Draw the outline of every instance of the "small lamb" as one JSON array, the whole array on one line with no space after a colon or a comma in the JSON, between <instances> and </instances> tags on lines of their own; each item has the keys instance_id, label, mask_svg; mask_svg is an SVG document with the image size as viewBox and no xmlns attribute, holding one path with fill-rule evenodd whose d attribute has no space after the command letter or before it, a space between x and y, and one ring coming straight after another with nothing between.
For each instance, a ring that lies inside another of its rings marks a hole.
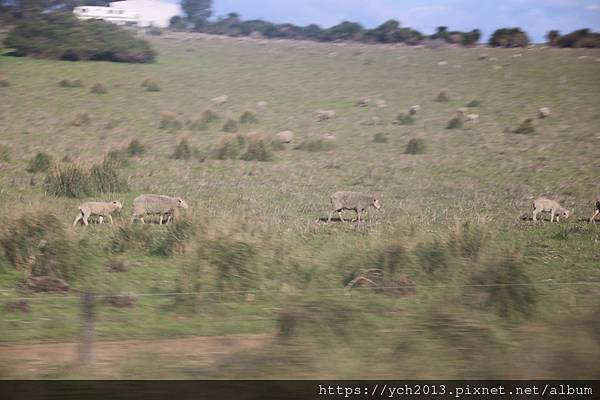
<instances>
[{"instance_id":1,"label":"small lamb","mask_svg":"<svg viewBox=\"0 0 600 400\"><path fill-rule=\"evenodd\" d=\"M421 108L420 105L414 105L409 108L409 115L413 116L417 114L418 110L419 112Z\"/></svg>"},{"instance_id":2,"label":"small lamb","mask_svg":"<svg viewBox=\"0 0 600 400\"><path fill-rule=\"evenodd\" d=\"M589 221L589 222L593 222L597 215L598 216L600 213L600 197L598 197L595 204L595 210Z\"/></svg>"},{"instance_id":3,"label":"small lamb","mask_svg":"<svg viewBox=\"0 0 600 400\"><path fill-rule=\"evenodd\" d=\"M336 116L336 111L334 110L318 110L315 112L315 116L317 120L318 121L322 121L327 120L332 118Z\"/></svg>"},{"instance_id":4,"label":"small lamb","mask_svg":"<svg viewBox=\"0 0 600 400\"><path fill-rule=\"evenodd\" d=\"M122 204L118 201L115 200L110 202L86 202L82 204L78 207L79 212L77 216L74 221L73 226L76 226L79 221L81 220L85 226L89 225L88 220L89 216L99 216L99 224L103 224L103 217L107 217L112 225L114 223L111 214L116 211L122 209Z\"/></svg>"},{"instance_id":5,"label":"small lamb","mask_svg":"<svg viewBox=\"0 0 600 400\"><path fill-rule=\"evenodd\" d=\"M360 192L344 191L337 191L329 197L334 210L337 212L341 221L345 222L342 216L342 210L353 210L357 213L357 217L356 221L361 222L361 213L366 211L366 210L370 205L379 210L381 206L378 198L372 195ZM328 221L330 223L333 212L332 210L329 215Z\"/></svg>"},{"instance_id":6,"label":"small lamb","mask_svg":"<svg viewBox=\"0 0 600 400\"><path fill-rule=\"evenodd\" d=\"M143 217L146 215L159 215L160 219L159 224L162 224L164 216L167 216L167 224L172 218L171 216L176 208L182 208L187 209L188 207L187 203L182 199L178 197L172 197L161 195L147 194L143 194L134 199L133 204L133 214L131 220L132 224L137 219L138 219L145 224Z\"/></svg>"},{"instance_id":7,"label":"small lamb","mask_svg":"<svg viewBox=\"0 0 600 400\"><path fill-rule=\"evenodd\" d=\"M211 99L211 101L214 105L218 106L223 104L227 102L228 98L228 96L224 95L222 95Z\"/></svg>"},{"instance_id":8,"label":"small lamb","mask_svg":"<svg viewBox=\"0 0 600 400\"><path fill-rule=\"evenodd\" d=\"M538 116L541 120L542 119L550 116L550 109L547 107L543 107L538 110Z\"/></svg>"},{"instance_id":9,"label":"small lamb","mask_svg":"<svg viewBox=\"0 0 600 400\"><path fill-rule=\"evenodd\" d=\"M467 123L471 123L476 124L474 123L479 123L479 115L477 114L472 113L466 115L465 120Z\"/></svg>"},{"instance_id":10,"label":"small lamb","mask_svg":"<svg viewBox=\"0 0 600 400\"><path fill-rule=\"evenodd\" d=\"M554 217L556 214L556 221L559 222L559 217L562 216L567 219L570 215L570 211L566 209L561 206L555 201L545 198L539 198L534 201L533 206L533 221L537 221L537 214L544 211L548 211L551 212L551 222L554 222Z\"/></svg>"}]
</instances>

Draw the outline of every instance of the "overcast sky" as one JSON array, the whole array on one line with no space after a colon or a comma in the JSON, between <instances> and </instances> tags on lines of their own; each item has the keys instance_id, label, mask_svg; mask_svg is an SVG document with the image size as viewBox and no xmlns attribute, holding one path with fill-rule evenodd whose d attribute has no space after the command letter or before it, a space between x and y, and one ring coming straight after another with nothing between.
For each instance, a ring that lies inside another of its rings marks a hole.
<instances>
[{"instance_id":1,"label":"overcast sky","mask_svg":"<svg viewBox=\"0 0 600 400\"><path fill-rule=\"evenodd\" d=\"M214 14L218 16L233 12L239 13L244 20L258 18L278 23L290 22L299 25L307 25L313 22L327 28L344 20L358 22L367 27L373 27L389 19L397 19L405 26L414 28L424 33L432 33L437 26L445 25L454 30L468 30L480 28L486 37L497 28L517 26L527 31L535 42L543 42L545 33L552 29L558 29L564 33L581 28L590 28L596 31L600 31L600 0L424 0L420 1L416 0L214 0Z\"/></svg>"}]
</instances>

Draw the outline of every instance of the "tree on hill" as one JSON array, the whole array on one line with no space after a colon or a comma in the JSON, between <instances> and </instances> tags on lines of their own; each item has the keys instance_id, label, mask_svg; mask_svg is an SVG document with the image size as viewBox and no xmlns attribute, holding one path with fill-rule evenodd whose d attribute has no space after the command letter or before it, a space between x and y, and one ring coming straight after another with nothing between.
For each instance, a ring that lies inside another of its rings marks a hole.
<instances>
[{"instance_id":1,"label":"tree on hill","mask_svg":"<svg viewBox=\"0 0 600 400\"><path fill-rule=\"evenodd\" d=\"M181 7L185 14L187 18L194 26L196 30L200 29L201 27L205 25L208 19L212 14L212 0L181 0Z\"/></svg>"},{"instance_id":2,"label":"tree on hill","mask_svg":"<svg viewBox=\"0 0 600 400\"><path fill-rule=\"evenodd\" d=\"M518 27L513 28L502 28L495 31L492 35L489 41L489 45L493 47L507 47L511 48L516 47L525 47L529 45L529 36Z\"/></svg>"},{"instance_id":3,"label":"tree on hill","mask_svg":"<svg viewBox=\"0 0 600 400\"><path fill-rule=\"evenodd\" d=\"M548 38L548 44L551 46L555 46L559 37L560 37L560 32L557 30L550 30L546 35L547 40Z\"/></svg>"}]
</instances>

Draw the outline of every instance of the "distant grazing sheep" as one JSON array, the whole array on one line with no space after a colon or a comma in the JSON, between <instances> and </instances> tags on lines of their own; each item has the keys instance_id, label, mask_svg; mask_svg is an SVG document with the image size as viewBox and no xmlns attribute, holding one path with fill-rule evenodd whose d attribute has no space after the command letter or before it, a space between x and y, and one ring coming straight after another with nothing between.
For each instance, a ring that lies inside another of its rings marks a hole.
<instances>
[{"instance_id":1,"label":"distant grazing sheep","mask_svg":"<svg viewBox=\"0 0 600 400\"><path fill-rule=\"evenodd\" d=\"M538 110L538 117L541 119L545 118L549 116L550 116L550 109L547 107L543 107Z\"/></svg>"},{"instance_id":2,"label":"distant grazing sheep","mask_svg":"<svg viewBox=\"0 0 600 400\"><path fill-rule=\"evenodd\" d=\"M420 105L414 105L409 108L409 115L414 116L412 115L416 115L418 111L420 111L421 108Z\"/></svg>"},{"instance_id":3,"label":"distant grazing sheep","mask_svg":"<svg viewBox=\"0 0 600 400\"><path fill-rule=\"evenodd\" d=\"M361 213L365 211L370 205L379 210L381 206L377 197L372 195L360 192L342 191L337 191L329 197L334 210L338 213L341 221L345 222L342 216L342 210L354 210L357 214L357 221L360 222L361 218ZM328 221L330 223L333 212L332 210L329 215Z\"/></svg>"},{"instance_id":4,"label":"distant grazing sheep","mask_svg":"<svg viewBox=\"0 0 600 400\"><path fill-rule=\"evenodd\" d=\"M138 218L142 223L146 223L143 218L146 215L159 215L160 219L159 224L162 224L164 215L167 215L167 224L171 219L170 215L173 214L174 210L180 208L188 209L187 203L179 197L172 197L161 195L147 194L143 194L134 199L133 204L133 215L131 220L132 224Z\"/></svg>"},{"instance_id":5,"label":"distant grazing sheep","mask_svg":"<svg viewBox=\"0 0 600 400\"><path fill-rule=\"evenodd\" d=\"M366 96L363 96L359 98L356 104L356 106L363 107L367 106L370 101L370 98Z\"/></svg>"},{"instance_id":6,"label":"distant grazing sheep","mask_svg":"<svg viewBox=\"0 0 600 400\"><path fill-rule=\"evenodd\" d=\"M85 202L79 206L79 212L77 216L74 221L73 226L76 226L79 221L82 220L83 224L87 226L89 224L87 219L91 216L98 216L100 217L99 221L100 225L103 221L103 217L107 217L112 225L114 223L111 214L117 210L122 209L122 204L117 200L109 202Z\"/></svg>"},{"instance_id":7,"label":"distant grazing sheep","mask_svg":"<svg viewBox=\"0 0 600 400\"><path fill-rule=\"evenodd\" d=\"M289 130L285 131L283 131L276 134L276 139L281 143L292 143L294 139L294 132Z\"/></svg>"},{"instance_id":8,"label":"distant grazing sheep","mask_svg":"<svg viewBox=\"0 0 600 400\"><path fill-rule=\"evenodd\" d=\"M471 123L476 124L474 123L479 123L479 115L474 113L472 113L466 115L465 120L467 123Z\"/></svg>"},{"instance_id":9,"label":"distant grazing sheep","mask_svg":"<svg viewBox=\"0 0 600 400\"><path fill-rule=\"evenodd\" d=\"M555 201L545 198L539 198L534 201L533 206L533 221L537 221L537 214L544 211L549 211L551 214L551 223L554 219L555 214L557 222L559 222L559 217L562 216L567 219L570 215L570 211L566 209L561 206Z\"/></svg>"},{"instance_id":10,"label":"distant grazing sheep","mask_svg":"<svg viewBox=\"0 0 600 400\"><path fill-rule=\"evenodd\" d=\"M265 101L260 101L256 103L255 107L257 111L262 112L266 110L268 103Z\"/></svg>"},{"instance_id":11,"label":"distant grazing sheep","mask_svg":"<svg viewBox=\"0 0 600 400\"><path fill-rule=\"evenodd\" d=\"M595 210L589 221L589 222L593 222L593 221L600 213L600 197L598 197L595 204Z\"/></svg>"},{"instance_id":12,"label":"distant grazing sheep","mask_svg":"<svg viewBox=\"0 0 600 400\"><path fill-rule=\"evenodd\" d=\"M336 116L336 111L334 110L318 110L315 112L315 116L317 120L318 121L322 121L327 120L332 118Z\"/></svg>"},{"instance_id":13,"label":"distant grazing sheep","mask_svg":"<svg viewBox=\"0 0 600 400\"><path fill-rule=\"evenodd\" d=\"M222 95L211 99L211 101L214 105L218 106L223 104L227 102L228 98L228 96L224 95Z\"/></svg>"},{"instance_id":14,"label":"distant grazing sheep","mask_svg":"<svg viewBox=\"0 0 600 400\"><path fill-rule=\"evenodd\" d=\"M382 108L388 107L387 106L386 101L381 99L377 101L377 107Z\"/></svg>"}]
</instances>

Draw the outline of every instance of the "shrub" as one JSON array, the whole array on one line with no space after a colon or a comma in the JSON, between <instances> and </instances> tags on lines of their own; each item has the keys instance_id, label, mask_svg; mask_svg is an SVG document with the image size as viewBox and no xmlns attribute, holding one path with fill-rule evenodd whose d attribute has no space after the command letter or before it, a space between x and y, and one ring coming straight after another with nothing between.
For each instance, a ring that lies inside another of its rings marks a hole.
<instances>
[{"instance_id":1,"label":"shrub","mask_svg":"<svg viewBox=\"0 0 600 400\"><path fill-rule=\"evenodd\" d=\"M145 148L138 139L133 139L126 148L126 150L127 154L131 157L138 156L140 156L144 154L146 149Z\"/></svg>"},{"instance_id":2,"label":"shrub","mask_svg":"<svg viewBox=\"0 0 600 400\"><path fill-rule=\"evenodd\" d=\"M253 113L249 111L245 111L240 117L240 124L256 124L258 121L256 117Z\"/></svg>"},{"instance_id":3,"label":"shrub","mask_svg":"<svg viewBox=\"0 0 600 400\"><path fill-rule=\"evenodd\" d=\"M407 144L405 152L405 154L421 154L425 152L426 151L426 147L425 140L421 138L411 138Z\"/></svg>"},{"instance_id":4,"label":"shrub","mask_svg":"<svg viewBox=\"0 0 600 400\"><path fill-rule=\"evenodd\" d=\"M0 145L0 161L6 162L10 162L11 160L11 151L9 147L4 145Z\"/></svg>"},{"instance_id":5,"label":"shrub","mask_svg":"<svg viewBox=\"0 0 600 400\"><path fill-rule=\"evenodd\" d=\"M90 92L96 94L105 94L107 93L107 89L106 88L103 84L99 83L96 83L91 87Z\"/></svg>"},{"instance_id":6,"label":"shrub","mask_svg":"<svg viewBox=\"0 0 600 400\"><path fill-rule=\"evenodd\" d=\"M464 106L469 107L479 107L481 103L478 99L472 99Z\"/></svg>"},{"instance_id":7,"label":"shrub","mask_svg":"<svg viewBox=\"0 0 600 400\"><path fill-rule=\"evenodd\" d=\"M488 262L487 268L483 271L472 276L471 283L477 285L475 290L486 295L482 305L492 309L502 317L512 319L530 315L535 305L537 298L537 292L525 270L517 255L513 254L498 256L498 259Z\"/></svg>"},{"instance_id":8,"label":"shrub","mask_svg":"<svg viewBox=\"0 0 600 400\"><path fill-rule=\"evenodd\" d=\"M88 172L80 166L73 164L68 164L64 165L56 164L49 172L45 178L44 185L46 195L67 197L72 198L80 198L93 195L90 185Z\"/></svg>"},{"instance_id":9,"label":"shrub","mask_svg":"<svg viewBox=\"0 0 600 400\"><path fill-rule=\"evenodd\" d=\"M490 236L487 231L480 226L475 225L467 221L461 226L459 230L451 235L449 242L450 246L454 247L458 252L461 257L471 259L477 261L483 249L490 238Z\"/></svg>"},{"instance_id":10,"label":"shrub","mask_svg":"<svg viewBox=\"0 0 600 400\"><path fill-rule=\"evenodd\" d=\"M116 167L123 167L128 165L129 163L128 155L126 151L122 150L112 150L107 153L105 160L109 160L108 161L113 163Z\"/></svg>"},{"instance_id":11,"label":"shrub","mask_svg":"<svg viewBox=\"0 0 600 400\"><path fill-rule=\"evenodd\" d=\"M194 226L190 221L182 220L167 226L167 230L162 234L155 236L150 244L150 254L159 256L168 257L184 252L186 243L192 236L194 232Z\"/></svg>"},{"instance_id":12,"label":"shrub","mask_svg":"<svg viewBox=\"0 0 600 400\"><path fill-rule=\"evenodd\" d=\"M216 277L216 288L219 290L247 290L255 288L258 282L257 277L257 259L258 253L255 247L249 243L243 241L224 238L219 238L208 244L206 251L210 265L214 268Z\"/></svg>"},{"instance_id":13,"label":"shrub","mask_svg":"<svg viewBox=\"0 0 600 400\"><path fill-rule=\"evenodd\" d=\"M50 12L19 19L16 25L8 34L5 40L5 46L13 48L16 55L29 55L37 57L76 61L81 60L94 60L124 62L152 62L155 55L147 42L134 36L130 31L109 22L94 19L88 20L79 20L71 13Z\"/></svg>"},{"instance_id":14,"label":"shrub","mask_svg":"<svg viewBox=\"0 0 600 400\"><path fill-rule=\"evenodd\" d=\"M458 129L463 127L463 119L457 116L455 117L454 117L450 120L449 121L446 127L446 129Z\"/></svg>"},{"instance_id":15,"label":"shrub","mask_svg":"<svg viewBox=\"0 0 600 400\"><path fill-rule=\"evenodd\" d=\"M92 192L96 194L119 193L129 192L129 187L127 181L123 178L119 176L118 169L119 165L116 163L109 160L105 160L100 164L92 166L89 176L90 185Z\"/></svg>"},{"instance_id":16,"label":"shrub","mask_svg":"<svg viewBox=\"0 0 600 400\"><path fill-rule=\"evenodd\" d=\"M405 113L399 113L396 118L393 122L394 124L405 125L410 125L414 124L415 121L413 117Z\"/></svg>"},{"instance_id":17,"label":"shrub","mask_svg":"<svg viewBox=\"0 0 600 400\"><path fill-rule=\"evenodd\" d=\"M442 89L438 94L436 98L436 101L440 102L444 102L449 101L449 97L447 91L444 89Z\"/></svg>"},{"instance_id":18,"label":"shrub","mask_svg":"<svg viewBox=\"0 0 600 400\"><path fill-rule=\"evenodd\" d=\"M131 249L146 250L152 238L152 232L150 231L140 224L132 224L125 226L119 226L117 230L113 234L109 242L109 251L113 253L123 253Z\"/></svg>"},{"instance_id":19,"label":"shrub","mask_svg":"<svg viewBox=\"0 0 600 400\"><path fill-rule=\"evenodd\" d=\"M222 160L229 159L239 159L243 146L240 145L240 141L236 138L228 138L220 141L215 150L215 158ZM245 141L245 137L243 140Z\"/></svg>"},{"instance_id":20,"label":"shrub","mask_svg":"<svg viewBox=\"0 0 600 400\"><path fill-rule=\"evenodd\" d=\"M269 144L265 140L261 139L253 140L248 144L246 151L242 156L241 159L247 161L253 161L251 160L267 162L268 161L273 161L274 158L272 150Z\"/></svg>"},{"instance_id":21,"label":"shrub","mask_svg":"<svg viewBox=\"0 0 600 400\"><path fill-rule=\"evenodd\" d=\"M88 114L84 112L80 112L75 115L75 116L72 122L71 123L72 126L76 126L78 127L82 126L87 125L91 122L91 120Z\"/></svg>"},{"instance_id":22,"label":"shrub","mask_svg":"<svg viewBox=\"0 0 600 400\"><path fill-rule=\"evenodd\" d=\"M29 276L52 276L64 279L74 278L75 272L75 265L73 258L73 249L64 225L56 216L45 211L39 212L28 212L6 223L0 235L0 244L8 261L18 270L24 271Z\"/></svg>"},{"instance_id":23,"label":"shrub","mask_svg":"<svg viewBox=\"0 0 600 400\"><path fill-rule=\"evenodd\" d=\"M205 109L207 110L204 110L201 117L201 121L208 124L214 122L219 121L221 118L217 113L209 109Z\"/></svg>"},{"instance_id":24,"label":"shrub","mask_svg":"<svg viewBox=\"0 0 600 400\"><path fill-rule=\"evenodd\" d=\"M167 112L162 114L160 123L159 128L161 129L174 130L178 130L182 128L182 124L174 113Z\"/></svg>"},{"instance_id":25,"label":"shrub","mask_svg":"<svg viewBox=\"0 0 600 400\"><path fill-rule=\"evenodd\" d=\"M270 146L273 151L280 151L285 150L285 144L281 141L276 139L270 141Z\"/></svg>"},{"instance_id":26,"label":"shrub","mask_svg":"<svg viewBox=\"0 0 600 400\"><path fill-rule=\"evenodd\" d=\"M529 117L527 118L522 119L519 125L514 131L514 133L523 134L531 134L535 132L535 120Z\"/></svg>"},{"instance_id":27,"label":"shrub","mask_svg":"<svg viewBox=\"0 0 600 400\"><path fill-rule=\"evenodd\" d=\"M333 149L334 145L331 141L326 141L322 139L311 139L303 141L293 149L302 150L311 152L326 151Z\"/></svg>"},{"instance_id":28,"label":"shrub","mask_svg":"<svg viewBox=\"0 0 600 400\"><path fill-rule=\"evenodd\" d=\"M518 28L504 28L500 29L497 29L491 36L489 40L489 45L493 47L526 47L529 43L529 38L526 33L522 31Z\"/></svg>"},{"instance_id":29,"label":"shrub","mask_svg":"<svg viewBox=\"0 0 600 400\"><path fill-rule=\"evenodd\" d=\"M186 139L182 139L177 145L173 154L171 158L176 159L182 159L187 160L191 158L193 154L193 151L191 147Z\"/></svg>"},{"instance_id":30,"label":"shrub","mask_svg":"<svg viewBox=\"0 0 600 400\"><path fill-rule=\"evenodd\" d=\"M82 81L77 79L75 80L64 79L60 81L58 85L61 87L70 88L78 88L83 87L83 85Z\"/></svg>"},{"instance_id":31,"label":"shrub","mask_svg":"<svg viewBox=\"0 0 600 400\"><path fill-rule=\"evenodd\" d=\"M388 138L386 134L384 133L376 133L373 138L373 142L378 143L386 143L388 142Z\"/></svg>"},{"instance_id":32,"label":"shrub","mask_svg":"<svg viewBox=\"0 0 600 400\"><path fill-rule=\"evenodd\" d=\"M45 153L39 152L28 164L26 171L31 173L35 173L44 172L48 171L52 163L52 157Z\"/></svg>"},{"instance_id":33,"label":"shrub","mask_svg":"<svg viewBox=\"0 0 600 400\"><path fill-rule=\"evenodd\" d=\"M439 271L443 272L448 270L451 262L451 256L445 243L437 239L432 242L425 244L421 243L416 247L415 252L420 265L426 273L433 274Z\"/></svg>"},{"instance_id":34,"label":"shrub","mask_svg":"<svg viewBox=\"0 0 600 400\"><path fill-rule=\"evenodd\" d=\"M231 132L229 133L237 132L238 130L238 123L235 121L231 119L228 119L223 125L221 130L224 132Z\"/></svg>"},{"instance_id":35,"label":"shrub","mask_svg":"<svg viewBox=\"0 0 600 400\"><path fill-rule=\"evenodd\" d=\"M7 87L11 86L10 81L8 79L0 77L0 87Z\"/></svg>"}]
</instances>

